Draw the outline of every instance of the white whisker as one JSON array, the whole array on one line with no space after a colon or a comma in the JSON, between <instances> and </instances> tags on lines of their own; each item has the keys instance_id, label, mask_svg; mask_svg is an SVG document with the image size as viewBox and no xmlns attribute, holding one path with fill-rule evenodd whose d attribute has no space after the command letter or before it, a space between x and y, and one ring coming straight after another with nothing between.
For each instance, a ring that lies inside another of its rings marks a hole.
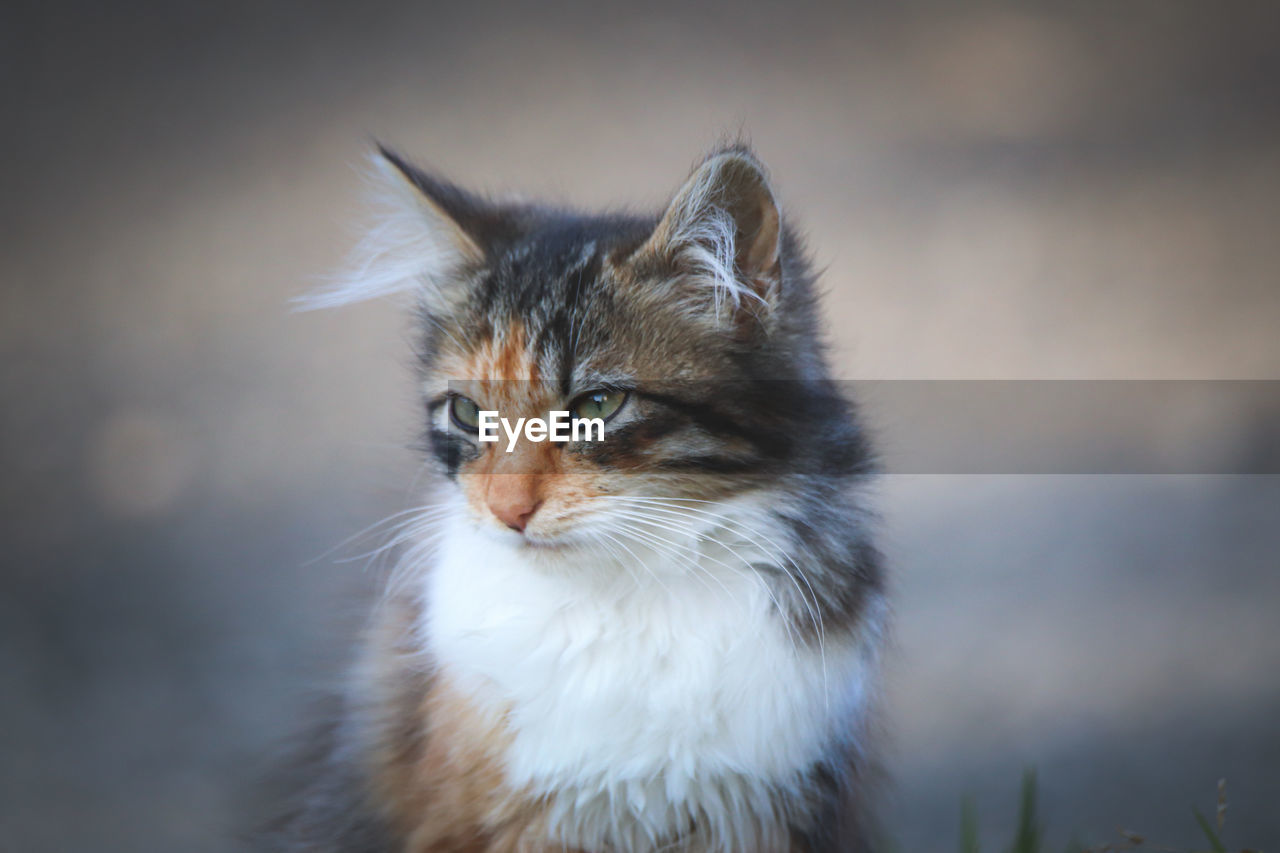
<instances>
[{"instance_id":1,"label":"white whisker","mask_svg":"<svg viewBox=\"0 0 1280 853\"><path fill-rule=\"evenodd\" d=\"M746 568L759 582L771 600L780 617L783 626L786 631L794 652L799 654L799 646L795 637L793 628L785 610L768 583L754 566L735 552ZM701 557L709 560L733 572L741 574L743 569L729 564L710 555L700 552ZM695 561L689 565L696 569L700 569L715 578L715 575L709 572ZM707 536L708 541L712 541L724 548L724 545ZM716 579L723 587L723 582Z\"/></svg>"},{"instance_id":2,"label":"white whisker","mask_svg":"<svg viewBox=\"0 0 1280 853\"><path fill-rule=\"evenodd\" d=\"M637 496L602 496L605 500L622 502L631 505L631 509L641 509L686 518L691 513L714 520L721 526L731 526L733 530L770 556L772 565L784 574L792 584L805 607L817 633L818 644L825 684L827 676L825 621L822 616L820 602L816 592L803 569L785 549L762 532L726 515L698 508L681 506L673 501L686 501L707 504L716 502L690 498L667 499ZM728 550L733 550L721 541L707 534L708 538ZM796 574L808 589L808 596L800 586ZM780 556L794 568L794 573L781 561ZM786 615L779 604L779 613L786 620Z\"/></svg>"},{"instance_id":3,"label":"white whisker","mask_svg":"<svg viewBox=\"0 0 1280 853\"><path fill-rule=\"evenodd\" d=\"M721 580L698 564L697 559L685 561L681 555L683 551L692 551L691 546L681 546L664 538L625 523L614 523L617 528L627 532L634 538L649 545L649 547L665 552L677 560L681 561L681 565L694 570L693 575L710 590L710 586L698 572L708 575L717 582L727 595L737 604L737 600Z\"/></svg>"}]
</instances>

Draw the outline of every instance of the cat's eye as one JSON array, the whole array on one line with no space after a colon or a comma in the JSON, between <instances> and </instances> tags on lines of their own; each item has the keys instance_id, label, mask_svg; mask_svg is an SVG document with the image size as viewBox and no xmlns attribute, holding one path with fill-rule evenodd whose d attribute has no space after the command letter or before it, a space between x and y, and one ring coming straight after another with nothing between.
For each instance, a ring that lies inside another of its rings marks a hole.
<instances>
[{"instance_id":1,"label":"cat's eye","mask_svg":"<svg viewBox=\"0 0 1280 853\"><path fill-rule=\"evenodd\" d=\"M619 411L628 398L627 392L619 390L597 389L586 393L576 398L571 407L571 413L574 418L607 420Z\"/></svg>"},{"instance_id":2,"label":"cat's eye","mask_svg":"<svg viewBox=\"0 0 1280 853\"><path fill-rule=\"evenodd\" d=\"M477 404L469 398L461 395L451 396L449 406L451 418L457 426L469 431L476 431L479 426L479 409Z\"/></svg>"}]
</instances>

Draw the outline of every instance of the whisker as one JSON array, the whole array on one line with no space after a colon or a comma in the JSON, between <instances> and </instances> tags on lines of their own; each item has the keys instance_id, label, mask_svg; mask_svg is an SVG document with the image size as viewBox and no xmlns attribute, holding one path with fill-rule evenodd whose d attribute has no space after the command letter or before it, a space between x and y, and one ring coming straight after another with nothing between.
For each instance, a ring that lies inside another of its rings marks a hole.
<instances>
[{"instance_id":1,"label":"whisker","mask_svg":"<svg viewBox=\"0 0 1280 853\"><path fill-rule=\"evenodd\" d=\"M790 555L787 550L757 529L749 527L739 520L725 515L691 507L683 507L662 499L627 496L607 496L611 498L657 506L659 512L664 510L669 514L682 516L690 512L716 519L734 527L748 538L750 543L762 548L772 557L782 557L792 566L808 588L809 594L812 598L812 606L802 590L797 590L809 611L810 618L815 621L815 627L825 638L825 626L821 625L820 606L816 611L814 607L819 605L819 598L802 567ZM679 498L674 500L698 501L694 499ZM763 546L759 540L763 538L768 547ZM779 565L778 568L788 571L785 566ZM713 503L708 501L699 501L704 503Z\"/></svg>"},{"instance_id":2,"label":"whisker","mask_svg":"<svg viewBox=\"0 0 1280 853\"><path fill-rule=\"evenodd\" d=\"M618 538L607 532L603 531L599 531L600 535L604 536L628 553L634 560L646 570L649 574L663 589L670 596L671 592L670 588L666 586L654 571L648 566L647 562L641 559L623 542Z\"/></svg>"},{"instance_id":3,"label":"whisker","mask_svg":"<svg viewBox=\"0 0 1280 853\"><path fill-rule=\"evenodd\" d=\"M660 550L681 561L681 565L694 570L693 576L698 578L710 591L711 588L697 571L700 571L709 576L718 583L727 595L737 604L738 601L720 579L693 560L686 562L681 559L681 552L673 549L692 550L689 546L681 546L668 540L625 523L616 523L617 527L628 532L632 537L644 542L655 549ZM662 543L668 543L671 547L663 547Z\"/></svg>"},{"instance_id":4,"label":"whisker","mask_svg":"<svg viewBox=\"0 0 1280 853\"><path fill-rule=\"evenodd\" d=\"M616 547L617 543L610 537L602 531L588 530L586 534L591 543L604 548L614 561L625 569L637 588L640 586L640 579L631 568L627 561Z\"/></svg>"},{"instance_id":5,"label":"whisker","mask_svg":"<svg viewBox=\"0 0 1280 853\"><path fill-rule=\"evenodd\" d=\"M612 510L616 514L629 519L634 522L657 528L667 532L682 532L693 537L699 542L706 541L723 547L739 559L750 568L750 561L743 557L733 549L689 525L682 525L680 531L675 531L667 524L638 512L623 510ZM660 541L718 562L714 557L698 551L691 545L682 545L652 534L648 535L657 537ZM699 564L693 563L694 567L703 571L719 583L736 603L737 600L718 577ZM732 570L741 572L735 567L721 563Z\"/></svg>"},{"instance_id":6,"label":"whisker","mask_svg":"<svg viewBox=\"0 0 1280 853\"><path fill-rule=\"evenodd\" d=\"M363 559L375 558L429 530L431 525L450 520L454 515L455 511L453 507L445 506L432 508L427 512L420 512L421 508L407 510L390 517L379 525L384 525L391 519L411 513L411 517L399 523L398 529L392 534L389 540L377 548L364 553L338 559L334 562L345 563L356 562Z\"/></svg>"},{"instance_id":7,"label":"whisker","mask_svg":"<svg viewBox=\"0 0 1280 853\"><path fill-rule=\"evenodd\" d=\"M827 663L825 651L826 631L819 598L805 571L786 550L762 532L726 515L692 507L681 506L673 501L685 501L708 504L716 502L690 498L665 499L640 496L601 496L607 500L629 502L633 509L644 509L687 518L687 513L695 513L733 527L751 543L762 549L773 559L775 567L781 570L796 589L818 634L818 643L824 682L824 693L829 694ZM812 597L812 602L800 587L795 575L799 575ZM794 573L778 560L780 555L796 569ZM769 547L762 545L756 537L763 538ZM723 547L728 547L724 542L711 538ZM779 604L779 613L786 618Z\"/></svg>"},{"instance_id":8,"label":"whisker","mask_svg":"<svg viewBox=\"0 0 1280 853\"><path fill-rule=\"evenodd\" d=\"M794 651L798 656L799 648L791 622L777 597L768 583L751 563L738 555L746 568L760 583L762 587L770 598L781 619L784 629L786 630ZM729 564L703 552L700 556L718 564L731 571L741 574L743 569ZM698 568L715 578L714 574L707 572L706 568L694 563L693 567Z\"/></svg>"},{"instance_id":9,"label":"whisker","mask_svg":"<svg viewBox=\"0 0 1280 853\"><path fill-rule=\"evenodd\" d=\"M825 636L824 626L822 626L820 609L813 609L819 600L817 594L802 567L783 548L762 532L746 525L741 521L728 516L699 509L679 506L660 499L644 498L625 496L606 496L607 499L620 500L645 504L646 509L684 518L690 512L715 519L735 528L752 544L757 546L773 559L781 557L791 564L807 586L813 603L797 586L797 591L809 612L810 617L821 635ZM784 565L776 565L789 575L789 571ZM728 548L726 544L718 540L713 540L722 546ZM794 576L791 582L796 583Z\"/></svg>"},{"instance_id":10,"label":"whisker","mask_svg":"<svg viewBox=\"0 0 1280 853\"><path fill-rule=\"evenodd\" d=\"M426 504L404 509L373 523L346 537L319 555L305 562L304 565L312 565L331 556L341 549L365 536L373 535L379 528L389 525L406 516L435 509L443 509L430 504Z\"/></svg>"}]
</instances>

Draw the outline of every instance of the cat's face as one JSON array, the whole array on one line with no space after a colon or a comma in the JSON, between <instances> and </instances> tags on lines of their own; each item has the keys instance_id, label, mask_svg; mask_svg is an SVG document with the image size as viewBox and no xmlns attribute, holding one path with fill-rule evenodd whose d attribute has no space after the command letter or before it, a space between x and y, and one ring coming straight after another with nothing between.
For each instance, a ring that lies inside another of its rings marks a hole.
<instances>
[{"instance_id":1,"label":"cat's face","mask_svg":"<svg viewBox=\"0 0 1280 853\"><path fill-rule=\"evenodd\" d=\"M413 269L422 298L423 342L421 359L430 452L463 498L473 523L517 545L550 549L579 543L657 500L713 501L754 488L762 477L793 473L816 413L814 380L824 378L814 338L807 279L799 259L790 257L774 199L759 163L746 151L732 150L710 157L687 181L661 217L600 217L483 201L417 170L384 151L396 212L382 230L398 235L399 245L375 247L373 268ZM560 411L604 421L603 439L538 442L497 429L497 441L481 442L479 414L495 411L510 424Z\"/></svg>"},{"instance_id":2,"label":"cat's face","mask_svg":"<svg viewBox=\"0 0 1280 853\"><path fill-rule=\"evenodd\" d=\"M642 280L632 256L639 244L633 235L572 228L568 233L535 235L474 273L459 307L433 315L424 360L424 387L429 416L429 440L433 453L461 490L476 520L537 545L573 540L619 504L604 499L627 495L711 497L727 488L708 467L713 456L728 467L736 454L750 453L732 437L708 429L683 403L689 395L735 374L731 352L740 345L724 329L683 316L680 307L647 298L664 283ZM496 411L512 425L520 418L549 418L554 410L604 422L603 437L565 442L513 439L500 426L496 443L479 441L478 411Z\"/></svg>"}]
</instances>

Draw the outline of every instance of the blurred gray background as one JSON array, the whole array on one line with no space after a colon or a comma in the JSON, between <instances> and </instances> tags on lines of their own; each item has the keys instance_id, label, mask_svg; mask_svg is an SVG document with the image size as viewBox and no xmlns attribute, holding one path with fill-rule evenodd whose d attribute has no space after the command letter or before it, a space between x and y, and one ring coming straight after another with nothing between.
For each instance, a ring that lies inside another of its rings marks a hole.
<instances>
[{"instance_id":1,"label":"blurred gray background","mask_svg":"<svg viewBox=\"0 0 1280 853\"><path fill-rule=\"evenodd\" d=\"M224 851L254 805L252 786L313 695L339 673L377 573L348 557L378 541L332 550L351 534L414 501L416 402L409 367L409 319L393 302L299 316L287 303L341 263L362 213L359 172L370 136L389 141L466 184L595 205L660 205L702 151L724 136L749 134L826 271L828 319L840 376L867 379L1276 379L1280 368L1280 5L1273 3L893 4L823 7L751 1L716 5L236 3L9 4L0 9L0 349L0 525L0 848L8 853ZM1218 778L1229 780L1228 841L1238 846L1280 847L1280 476L938 475L888 475L879 487L898 621L888 702L889 824L904 851L954 850L962 796L975 797L989 847L1006 842L1021 769L1038 768L1050 838L1107 841L1120 825L1178 845L1195 841L1191 805L1210 812ZM1160 440L1202 442L1243 452L1278 426L1244 400L1185 410ZM1134 443L1103 415L1055 440L1089 446Z\"/></svg>"}]
</instances>

